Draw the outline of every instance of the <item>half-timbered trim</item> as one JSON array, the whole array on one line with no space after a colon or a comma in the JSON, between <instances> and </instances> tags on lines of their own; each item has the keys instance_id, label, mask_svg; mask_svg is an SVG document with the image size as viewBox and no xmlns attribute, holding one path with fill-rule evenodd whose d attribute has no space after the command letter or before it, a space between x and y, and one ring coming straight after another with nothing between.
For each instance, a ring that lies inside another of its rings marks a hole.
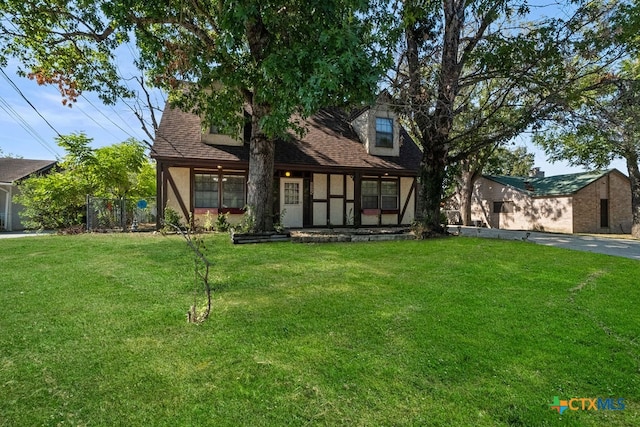
<instances>
[{"instance_id":1,"label":"half-timbered trim","mask_svg":"<svg viewBox=\"0 0 640 427\"><path fill-rule=\"evenodd\" d=\"M390 109L378 108L369 112L365 110L353 118L336 110L324 110L308 119L308 131L302 139L293 134L287 139L276 141L274 184L274 214L282 217L284 224L306 227L345 227L409 225L415 215L415 184L421 156L420 150L402 128ZM245 186L248 167L248 144L228 145L202 142L201 120L196 116L168 107L164 111L152 153L158 164L158 189L160 212L167 206L173 208L187 218L192 215L197 221L207 214L229 213L231 223L240 221L244 212L236 202L233 206L223 206L224 176L245 176ZM375 147L376 117L393 122L390 133L393 147ZM375 180L378 200L374 210L363 205L363 185L368 180Z\"/></svg>"}]
</instances>

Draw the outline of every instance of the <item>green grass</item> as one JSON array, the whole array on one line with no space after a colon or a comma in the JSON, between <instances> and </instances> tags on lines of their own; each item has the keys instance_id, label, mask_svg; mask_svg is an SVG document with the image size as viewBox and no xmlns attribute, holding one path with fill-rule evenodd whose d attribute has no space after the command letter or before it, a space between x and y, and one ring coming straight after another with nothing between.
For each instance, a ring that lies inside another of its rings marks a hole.
<instances>
[{"instance_id":1,"label":"green grass","mask_svg":"<svg viewBox=\"0 0 640 427\"><path fill-rule=\"evenodd\" d=\"M631 426L640 424L640 265L637 261L516 242L463 238L396 242L306 245L287 243L232 246L227 235L207 236L209 257L216 263L211 277L216 291L210 319L200 326L185 322L192 296L192 259L184 241L177 237L142 235L82 235L0 240L0 426L71 425L261 426L280 425L344 425L353 426L410 425L473 426L518 425ZM625 398L624 411L567 411L561 416L549 408L555 395L563 399L582 397Z\"/></svg>"}]
</instances>

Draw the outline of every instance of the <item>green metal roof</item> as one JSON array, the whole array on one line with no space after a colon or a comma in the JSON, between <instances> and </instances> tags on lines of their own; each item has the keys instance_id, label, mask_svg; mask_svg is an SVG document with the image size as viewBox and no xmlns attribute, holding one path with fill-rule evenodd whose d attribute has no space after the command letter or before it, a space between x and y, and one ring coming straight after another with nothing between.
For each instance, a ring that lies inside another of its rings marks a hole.
<instances>
[{"instance_id":1,"label":"green metal roof","mask_svg":"<svg viewBox=\"0 0 640 427\"><path fill-rule=\"evenodd\" d=\"M486 175L483 177L518 190L528 194L533 197L554 196L571 195L600 178L616 170L616 168L604 171L598 171L568 174L540 178L532 177L498 176Z\"/></svg>"}]
</instances>

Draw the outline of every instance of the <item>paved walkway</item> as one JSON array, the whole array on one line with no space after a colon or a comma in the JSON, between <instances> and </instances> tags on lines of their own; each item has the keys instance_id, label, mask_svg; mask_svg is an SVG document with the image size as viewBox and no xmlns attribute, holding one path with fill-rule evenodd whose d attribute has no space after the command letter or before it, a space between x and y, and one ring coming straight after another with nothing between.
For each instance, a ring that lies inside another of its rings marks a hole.
<instances>
[{"instance_id":1,"label":"paved walkway","mask_svg":"<svg viewBox=\"0 0 640 427\"><path fill-rule=\"evenodd\" d=\"M510 240L524 240L538 244L549 246L554 246L568 249L592 252L640 260L640 240L603 237L596 237L592 235L575 235L520 231L470 227L449 226L448 229L450 233L459 233L464 236L495 238Z\"/></svg>"},{"instance_id":2,"label":"paved walkway","mask_svg":"<svg viewBox=\"0 0 640 427\"><path fill-rule=\"evenodd\" d=\"M37 232L29 232L18 231L14 232L0 232L0 239L26 237L41 236L53 234L54 232L49 231Z\"/></svg>"}]
</instances>

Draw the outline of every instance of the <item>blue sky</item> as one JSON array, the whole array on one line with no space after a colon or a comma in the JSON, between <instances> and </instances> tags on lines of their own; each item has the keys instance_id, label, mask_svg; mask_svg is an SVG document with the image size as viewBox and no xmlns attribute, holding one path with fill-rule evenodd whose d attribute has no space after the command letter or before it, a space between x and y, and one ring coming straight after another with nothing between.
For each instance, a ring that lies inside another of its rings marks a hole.
<instances>
[{"instance_id":1,"label":"blue sky","mask_svg":"<svg viewBox=\"0 0 640 427\"><path fill-rule=\"evenodd\" d=\"M120 142L129 138L148 139L131 108L123 102L112 106L104 105L95 94L84 93L72 107L64 106L59 92L55 86L39 86L36 82L17 75L15 61L3 70L6 75L0 74L0 148L5 153L32 159L53 159L64 156L64 150L57 146L55 139L58 133L62 135L83 132L93 140L93 145L97 147Z\"/></svg>"}]
</instances>

